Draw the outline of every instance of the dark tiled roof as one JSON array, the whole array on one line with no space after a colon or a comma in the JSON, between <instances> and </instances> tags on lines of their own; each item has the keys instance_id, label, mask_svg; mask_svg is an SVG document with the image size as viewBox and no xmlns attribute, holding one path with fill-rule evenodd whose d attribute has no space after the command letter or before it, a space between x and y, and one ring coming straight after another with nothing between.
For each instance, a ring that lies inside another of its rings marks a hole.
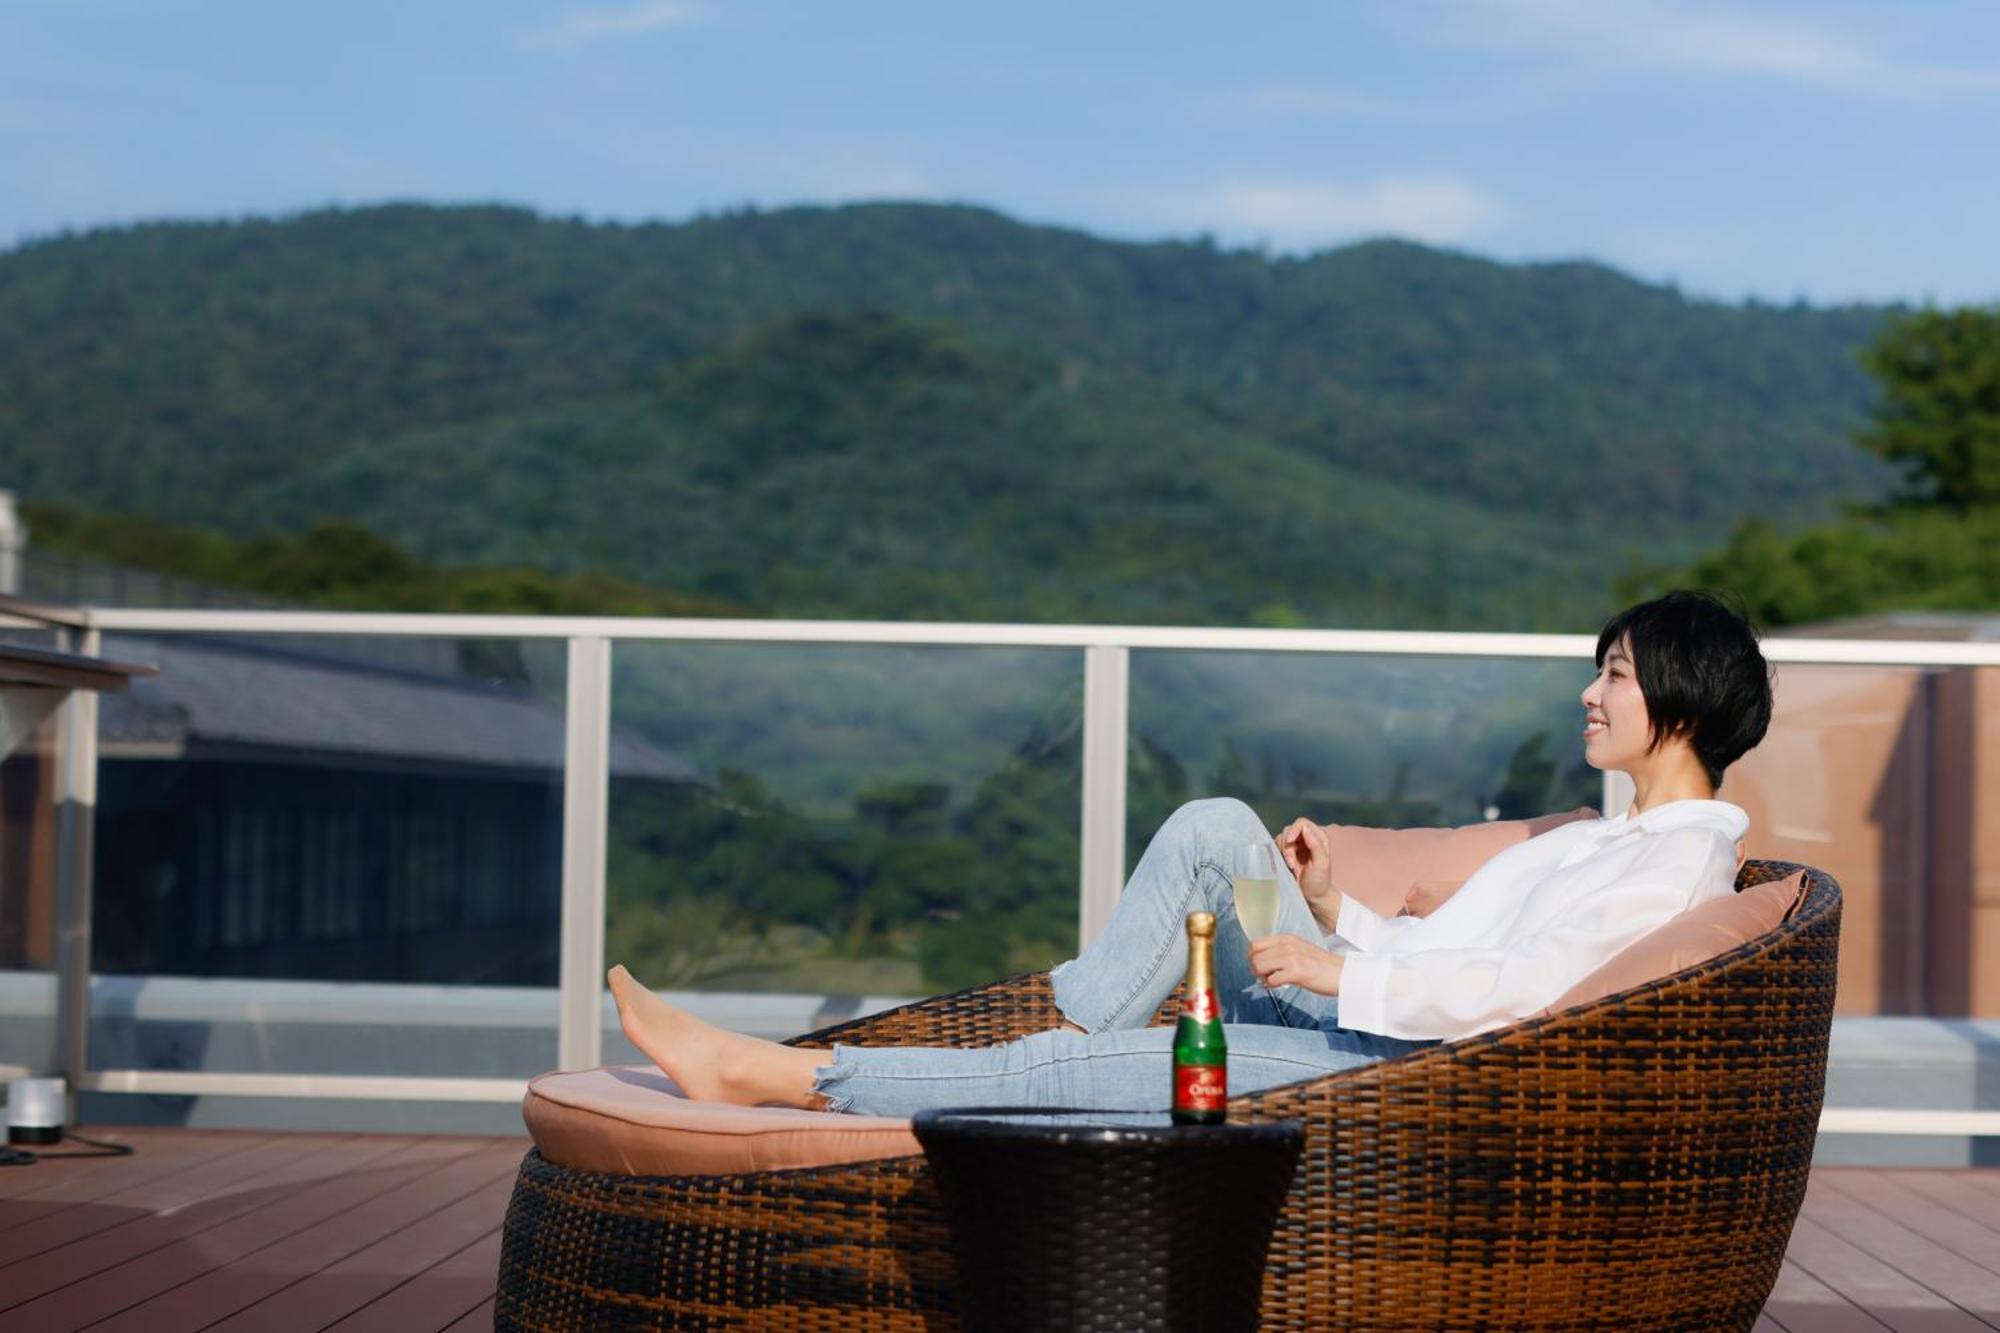
<instances>
[{"instance_id":1,"label":"dark tiled roof","mask_svg":"<svg viewBox=\"0 0 2000 1333\"><path fill-rule=\"evenodd\" d=\"M159 667L159 674L101 701L100 736L105 747L155 745L248 747L398 761L559 770L563 762L565 723L563 704L522 687L362 661L187 636L149 637L106 635L104 656ZM685 761L614 728L609 751L613 776L692 782L697 775Z\"/></svg>"}]
</instances>

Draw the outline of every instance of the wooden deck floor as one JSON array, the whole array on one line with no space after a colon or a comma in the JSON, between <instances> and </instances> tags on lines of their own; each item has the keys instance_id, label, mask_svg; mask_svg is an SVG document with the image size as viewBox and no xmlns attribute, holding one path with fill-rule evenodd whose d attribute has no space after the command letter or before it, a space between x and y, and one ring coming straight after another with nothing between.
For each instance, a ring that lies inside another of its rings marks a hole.
<instances>
[{"instance_id":1,"label":"wooden deck floor","mask_svg":"<svg viewBox=\"0 0 2000 1333\"><path fill-rule=\"evenodd\" d=\"M1821 1168L1815 1172L1778 1281L1758 1328L1800 1333L1895 1330L1904 1333L2000 1329L2000 1169L1948 1170Z\"/></svg>"},{"instance_id":2,"label":"wooden deck floor","mask_svg":"<svg viewBox=\"0 0 2000 1333\"><path fill-rule=\"evenodd\" d=\"M54 1160L0 1170L0 1331L216 1329L418 1331L489 1329L501 1220L525 1139L245 1133L122 1128L99 1135L131 1142L134 1156Z\"/></svg>"},{"instance_id":3,"label":"wooden deck floor","mask_svg":"<svg viewBox=\"0 0 2000 1333\"><path fill-rule=\"evenodd\" d=\"M119 1129L103 1132L136 1147L131 1157L54 1160L0 1171L0 1331L89 1329L170 1333L181 1330L461 1333L490 1329L501 1219L525 1140ZM2000 1170L1891 1170L1828 1168L1816 1172L1777 1287L1758 1328L1765 1333L2000 1330Z\"/></svg>"}]
</instances>

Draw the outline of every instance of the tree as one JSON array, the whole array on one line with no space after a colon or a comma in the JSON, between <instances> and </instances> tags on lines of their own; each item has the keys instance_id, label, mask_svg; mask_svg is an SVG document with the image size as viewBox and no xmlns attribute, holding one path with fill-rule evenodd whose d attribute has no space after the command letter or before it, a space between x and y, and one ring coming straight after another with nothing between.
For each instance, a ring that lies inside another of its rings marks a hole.
<instances>
[{"instance_id":1,"label":"tree","mask_svg":"<svg viewBox=\"0 0 2000 1333\"><path fill-rule=\"evenodd\" d=\"M1924 310L1888 323L1862 359L1881 384L1882 396L1872 425L1858 436L1863 447L1906 468L1906 503L1940 506L1961 514L2000 503L2000 308L1967 308L1947 311Z\"/></svg>"},{"instance_id":2,"label":"tree","mask_svg":"<svg viewBox=\"0 0 2000 1333\"><path fill-rule=\"evenodd\" d=\"M1905 468L1905 491L1888 507L1853 509L1847 520L1789 533L1764 519L1744 519L1724 545L1682 571L1638 569L1618 583L1627 600L1675 585L1725 587L1742 596L1754 619L1773 626L1878 612L1918 610L1983 611L2000 609L2000 307L1921 311L1891 320L1862 358L1882 390L1872 424L1856 436L1859 445Z\"/></svg>"}]
</instances>

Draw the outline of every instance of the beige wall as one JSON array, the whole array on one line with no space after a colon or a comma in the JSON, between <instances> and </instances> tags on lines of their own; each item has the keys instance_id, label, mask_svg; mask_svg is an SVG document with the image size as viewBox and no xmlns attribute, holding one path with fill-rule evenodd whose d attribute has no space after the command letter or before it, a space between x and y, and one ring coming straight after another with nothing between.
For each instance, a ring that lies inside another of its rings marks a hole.
<instances>
[{"instance_id":1,"label":"beige wall","mask_svg":"<svg viewBox=\"0 0 2000 1333\"><path fill-rule=\"evenodd\" d=\"M1935 769L1940 779L1934 790L1931 814L1932 863L1931 886L1939 905L1932 915L1931 1004L1934 1012L1985 1017L2000 1016L2000 668L1942 672L1935 685Z\"/></svg>"},{"instance_id":2,"label":"beige wall","mask_svg":"<svg viewBox=\"0 0 2000 1333\"><path fill-rule=\"evenodd\" d=\"M1744 806L1752 818L1749 855L1802 862L1828 869L1842 884L1845 901L1837 1011L1846 1014L1925 1012L2000 1018L2000 817L1984 819L2000 797L2000 669L1934 671L1915 668L1790 666L1778 670L1776 714L1766 742L1729 772L1721 795Z\"/></svg>"}]
</instances>

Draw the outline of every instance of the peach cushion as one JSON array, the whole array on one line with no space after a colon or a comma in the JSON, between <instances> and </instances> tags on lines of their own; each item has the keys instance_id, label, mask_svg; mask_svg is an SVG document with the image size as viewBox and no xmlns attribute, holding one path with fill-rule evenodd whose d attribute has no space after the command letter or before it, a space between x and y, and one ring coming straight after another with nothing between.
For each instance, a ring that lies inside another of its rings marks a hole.
<instances>
[{"instance_id":1,"label":"peach cushion","mask_svg":"<svg viewBox=\"0 0 2000 1333\"><path fill-rule=\"evenodd\" d=\"M1653 930L1595 969L1550 1006L1553 1012L1587 1003L1703 963L1768 932L1789 916L1804 890L1804 871L1784 879L1760 884L1696 906Z\"/></svg>"},{"instance_id":2,"label":"peach cushion","mask_svg":"<svg viewBox=\"0 0 2000 1333\"><path fill-rule=\"evenodd\" d=\"M646 1176L735 1174L845 1164L921 1153L908 1120L768 1107L745 1108L689 1101L659 1069L650 1067L606 1067L591 1070L549 1073L531 1080L523 1105L523 1120L543 1157L560 1166L597 1173Z\"/></svg>"},{"instance_id":3,"label":"peach cushion","mask_svg":"<svg viewBox=\"0 0 2000 1333\"><path fill-rule=\"evenodd\" d=\"M1598 818L1596 810L1581 808L1528 820L1495 821L1452 828L1381 829L1358 826L1326 825L1335 886L1381 916L1397 916L1407 908L1419 916L1432 911L1488 860L1505 849L1573 820Z\"/></svg>"}]
</instances>

